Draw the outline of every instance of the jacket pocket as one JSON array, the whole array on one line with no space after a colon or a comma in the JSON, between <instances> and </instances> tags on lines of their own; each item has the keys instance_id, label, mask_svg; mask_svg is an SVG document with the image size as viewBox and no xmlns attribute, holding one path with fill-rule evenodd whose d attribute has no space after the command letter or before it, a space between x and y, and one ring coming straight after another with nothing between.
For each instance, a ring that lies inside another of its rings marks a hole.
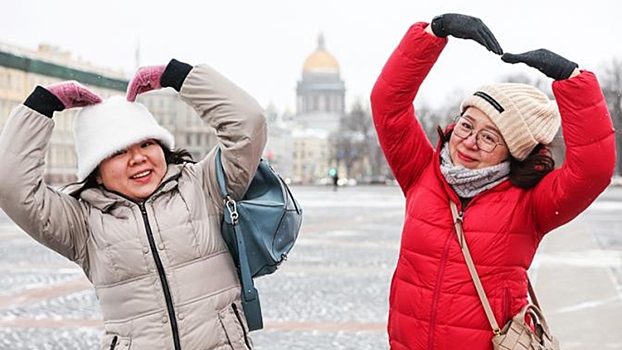
<instances>
[{"instance_id":1,"label":"jacket pocket","mask_svg":"<svg viewBox=\"0 0 622 350\"><path fill-rule=\"evenodd\" d=\"M103 350L131 350L131 338L127 337L122 337L117 335L111 334L105 334L101 342L100 349Z\"/></svg>"},{"instance_id":2,"label":"jacket pocket","mask_svg":"<svg viewBox=\"0 0 622 350\"><path fill-rule=\"evenodd\" d=\"M219 312L219 319L227 338L227 341L233 350L249 350L253 348L251 340L248 335L248 329L247 329L243 313L240 308L235 302L226 307Z\"/></svg>"}]
</instances>

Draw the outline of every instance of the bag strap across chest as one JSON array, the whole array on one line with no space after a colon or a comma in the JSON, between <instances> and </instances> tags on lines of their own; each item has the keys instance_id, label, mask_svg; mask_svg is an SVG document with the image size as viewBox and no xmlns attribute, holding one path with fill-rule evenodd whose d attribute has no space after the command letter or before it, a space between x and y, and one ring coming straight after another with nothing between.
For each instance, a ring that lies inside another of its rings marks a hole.
<instances>
[{"instance_id":1,"label":"bag strap across chest","mask_svg":"<svg viewBox=\"0 0 622 350\"><path fill-rule=\"evenodd\" d=\"M456 204L450 200L449 202L454 222L455 230L459 244L471 276L475 285L479 298L484 308L486 315L495 335L499 335L501 331L497 322L486 294L474 264L466 240L462 225L462 215L458 211ZM527 278L529 296L533 304L539 309L540 306L529 278Z\"/></svg>"}]
</instances>

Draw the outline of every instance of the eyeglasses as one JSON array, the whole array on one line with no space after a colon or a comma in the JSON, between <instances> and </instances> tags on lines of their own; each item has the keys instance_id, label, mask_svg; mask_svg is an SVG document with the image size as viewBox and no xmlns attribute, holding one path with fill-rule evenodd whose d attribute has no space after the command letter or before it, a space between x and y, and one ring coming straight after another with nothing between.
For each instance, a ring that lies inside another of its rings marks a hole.
<instances>
[{"instance_id":1,"label":"eyeglasses","mask_svg":"<svg viewBox=\"0 0 622 350\"><path fill-rule=\"evenodd\" d=\"M504 146L500 136L489 130L485 129L480 129L476 134L476 145L481 150L488 153L492 153L497 146ZM462 139L468 139L475 131L473 124L465 118L458 116L456 119L456 124L452 132L458 137Z\"/></svg>"}]
</instances>

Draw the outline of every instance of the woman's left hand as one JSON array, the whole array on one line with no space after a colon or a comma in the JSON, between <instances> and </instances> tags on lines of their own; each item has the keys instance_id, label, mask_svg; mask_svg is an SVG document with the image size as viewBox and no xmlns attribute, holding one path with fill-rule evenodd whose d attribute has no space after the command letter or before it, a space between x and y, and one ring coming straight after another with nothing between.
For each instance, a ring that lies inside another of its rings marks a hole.
<instances>
[{"instance_id":1,"label":"woman's left hand","mask_svg":"<svg viewBox=\"0 0 622 350\"><path fill-rule=\"evenodd\" d=\"M160 80L167 65L158 65L156 66L145 66L139 68L128 85L127 90L127 100L131 102L135 101L138 94L153 90L157 90L162 88Z\"/></svg>"},{"instance_id":2,"label":"woman's left hand","mask_svg":"<svg viewBox=\"0 0 622 350\"><path fill-rule=\"evenodd\" d=\"M529 66L537 69L547 76L556 80L563 80L578 74L578 64L567 59L558 54L546 49L539 49L518 54L506 53L501 56L501 58L504 62L513 64L518 63L524 63Z\"/></svg>"}]
</instances>

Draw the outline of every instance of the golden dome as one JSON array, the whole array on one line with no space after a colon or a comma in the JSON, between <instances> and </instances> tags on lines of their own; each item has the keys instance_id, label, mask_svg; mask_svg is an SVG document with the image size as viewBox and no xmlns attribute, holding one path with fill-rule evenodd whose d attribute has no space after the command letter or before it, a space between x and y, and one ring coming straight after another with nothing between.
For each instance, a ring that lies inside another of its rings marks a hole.
<instances>
[{"instance_id":1,"label":"golden dome","mask_svg":"<svg viewBox=\"0 0 622 350\"><path fill-rule=\"evenodd\" d=\"M314 71L339 71L339 66L337 60L330 53L325 50L324 45L324 38L321 33L318 37L318 46L316 50L307 57L304 63L303 68L303 72Z\"/></svg>"}]
</instances>

